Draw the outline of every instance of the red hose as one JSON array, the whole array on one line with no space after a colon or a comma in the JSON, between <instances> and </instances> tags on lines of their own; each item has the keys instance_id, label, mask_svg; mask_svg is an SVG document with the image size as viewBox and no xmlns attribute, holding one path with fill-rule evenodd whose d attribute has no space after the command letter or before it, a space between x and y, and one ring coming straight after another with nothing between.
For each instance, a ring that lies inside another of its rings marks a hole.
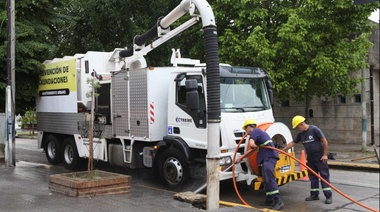
<instances>
[{"instance_id":1,"label":"red hose","mask_svg":"<svg viewBox=\"0 0 380 212\"><path fill-rule=\"evenodd\" d=\"M287 153L287 152L281 150L274 147L268 146L264 146L259 148L268 148L274 150L275 150L292 158L300 164L307 168L310 172L316 176L322 181L328 185L334 190L338 193L352 202L369 210L374 212L378 212L379 211L375 209L365 205L357 201L345 194L341 191L332 185L324 179L318 174L305 164L292 155ZM250 206L249 204L245 202L243 198L241 196L237 188L235 176L234 170L235 171L234 165L232 168L232 178L234 185L235 191L239 198L245 205ZM238 150L240 145L244 139L247 135L246 133L239 142L234 153L233 160L234 161L236 161L236 154Z\"/></svg>"}]
</instances>

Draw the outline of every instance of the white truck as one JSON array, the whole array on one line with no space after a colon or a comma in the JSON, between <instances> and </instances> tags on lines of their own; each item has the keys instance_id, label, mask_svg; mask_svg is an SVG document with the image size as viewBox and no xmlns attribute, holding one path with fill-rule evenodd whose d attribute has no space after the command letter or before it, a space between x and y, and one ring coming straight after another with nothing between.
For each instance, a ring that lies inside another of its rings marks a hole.
<instances>
[{"instance_id":1,"label":"white truck","mask_svg":"<svg viewBox=\"0 0 380 212\"><path fill-rule=\"evenodd\" d=\"M45 69L41 71L37 102L38 130L38 145L45 150L48 161L52 164L63 163L67 169L76 169L89 155L89 123L91 99L87 94L93 90L87 80L96 76L96 80L101 86L96 92L98 96L95 100L94 118L93 159L103 161L115 166L120 166L132 169L152 168L166 185L173 187L182 185L195 176L204 176L206 172L206 160L210 121L220 119L216 124L220 138L218 143L220 164L220 180L232 179L231 169L223 170L233 164L233 157L241 155L247 148L244 141L237 149L239 143L245 132L240 128L246 119L253 118L269 133L278 148L292 140L290 131L285 125L274 121L271 105L272 97L272 86L265 71L261 68L251 67L237 67L219 64L215 21L210 5L205 0L183 0L180 5L159 21L151 30L135 39L133 48L127 49L116 49L111 52L90 52L45 61ZM205 39L206 64L201 64L199 60L181 58L179 50L173 50L170 67L148 67L143 56L158 46L201 20ZM261 180L254 156L235 166L235 180L258 183L254 189L260 189ZM276 169L277 178L287 178L279 181L279 186L303 176L294 171L294 161L282 154ZM171 31L169 26L185 13L190 13L190 19ZM151 41L149 45L144 44Z\"/></svg>"}]
</instances>

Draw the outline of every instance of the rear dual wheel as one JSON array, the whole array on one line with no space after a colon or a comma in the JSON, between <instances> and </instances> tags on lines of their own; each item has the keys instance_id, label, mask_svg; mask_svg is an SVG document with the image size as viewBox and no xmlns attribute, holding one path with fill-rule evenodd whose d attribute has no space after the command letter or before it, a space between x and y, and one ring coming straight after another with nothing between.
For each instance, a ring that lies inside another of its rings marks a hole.
<instances>
[{"instance_id":1,"label":"rear dual wheel","mask_svg":"<svg viewBox=\"0 0 380 212\"><path fill-rule=\"evenodd\" d=\"M61 163L61 154L62 156L61 141L54 135L48 135L46 139L46 145L45 152L47 159L48 160L50 164L55 165Z\"/></svg>"},{"instance_id":2,"label":"rear dual wheel","mask_svg":"<svg viewBox=\"0 0 380 212\"><path fill-rule=\"evenodd\" d=\"M79 157L78 151L74 140L73 137L68 137L64 140L63 145L63 151L62 158L63 164L65 168L71 170L76 170L81 169L85 166L84 165L85 160Z\"/></svg>"}]
</instances>

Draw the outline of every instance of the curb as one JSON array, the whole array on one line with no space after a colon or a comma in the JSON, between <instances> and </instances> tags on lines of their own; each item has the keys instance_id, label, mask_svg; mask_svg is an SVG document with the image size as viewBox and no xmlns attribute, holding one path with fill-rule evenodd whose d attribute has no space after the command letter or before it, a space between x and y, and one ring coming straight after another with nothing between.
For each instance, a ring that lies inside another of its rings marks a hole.
<instances>
[{"instance_id":1,"label":"curb","mask_svg":"<svg viewBox=\"0 0 380 212\"><path fill-rule=\"evenodd\" d=\"M341 162L339 162L333 161L335 162L329 161L328 164L331 167L339 167L354 168L369 169L378 170L376 171L380 170L380 164L376 164L360 163Z\"/></svg>"}]
</instances>

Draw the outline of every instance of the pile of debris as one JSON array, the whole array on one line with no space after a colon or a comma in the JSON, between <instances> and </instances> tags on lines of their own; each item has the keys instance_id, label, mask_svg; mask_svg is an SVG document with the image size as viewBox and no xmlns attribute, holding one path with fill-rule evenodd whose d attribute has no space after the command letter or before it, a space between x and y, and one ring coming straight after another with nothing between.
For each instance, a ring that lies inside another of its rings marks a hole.
<instances>
[{"instance_id":1,"label":"pile of debris","mask_svg":"<svg viewBox=\"0 0 380 212\"><path fill-rule=\"evenodd\" d=\"M190 203L193 206L200 209L206 210L206 195L202 194L197 194L193 192L187 191L189 192L183 192L177 193L173 195L174 199L184 202Z\"/></svg>"}]
</instances>

